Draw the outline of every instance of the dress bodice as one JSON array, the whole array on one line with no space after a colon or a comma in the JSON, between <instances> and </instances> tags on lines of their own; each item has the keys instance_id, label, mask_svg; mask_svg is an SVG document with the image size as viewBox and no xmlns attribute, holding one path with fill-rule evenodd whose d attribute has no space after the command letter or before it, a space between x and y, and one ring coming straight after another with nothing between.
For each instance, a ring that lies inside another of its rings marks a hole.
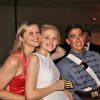
<instances>
[{"instance_id":1,"label":"dress bodice","mask_svg":"<svg viewBox=\"0 0 100 100\"><path fill-rule=\"evenodd\" d=\"M52 60L49 54L47 57L46 57L38 53L33 53L36 54L38 56L40 64L40 68L37 81L37 88L43 88L48 86L54 83L58 80L59 80L60 75L59 71ZM54 92L43 98L45 100L69 100L67 96L65 95L63 91L58 91Z\"/></svg>"},{"instance_id":2,"label":"dress bodice","mask_svg":"<svg viewBox=\"0 0 100 100\"><path fill-rule=\"evenodd\" d=\"M24 69L23 73L21 75L17 76L14 77L9 84L9 91L15 94L17 94L24 95L25 93L25 86L26 72L26 59L21 53L17 52L16 54L13 54L19 57L21 59L22 65Z\"/></svg>"}]
</instances>

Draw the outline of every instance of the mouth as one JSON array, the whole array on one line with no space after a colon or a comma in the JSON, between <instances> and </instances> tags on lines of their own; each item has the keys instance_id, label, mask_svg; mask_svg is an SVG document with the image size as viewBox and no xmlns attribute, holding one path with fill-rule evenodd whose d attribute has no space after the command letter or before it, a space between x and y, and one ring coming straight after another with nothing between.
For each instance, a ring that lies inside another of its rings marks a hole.
<instances>
[{"instance_id":1,"label":"mouth","mask_svg":"<svg viewBox=\"0 0 100 100\"><path fill-rule=\"evenodd\" d=\"M39 40L37 39L35 39L31 41L35 42L39 42Z\"/></svg>"},{"instance_id":2,"label":"mouth","mask_svg":"<svg viewBox=\"0 0 100 100\"><path fill-rule=\"evenodd\" d=\"M48 46L52 47L54 45L48 44Z\"/></svg>"},{"instance_id":3,"label":"mouth","mask_svg":"<svg viewBox=\"0 0 100 100\"><path fill-rule=\"evenodd\" d=\"M82 46L82 44L81 43L77 43L76 46Z\"/></svg>"},{"instance_id":4,"label":"mouth","mask_svg":"<svg viewBox=\"0 0 100 100\"><path fill-rule=\"evenodd\" d=\"M51 48L55 47L51 44L46 45L50 48Z\"/></svg>"}]
</instances>

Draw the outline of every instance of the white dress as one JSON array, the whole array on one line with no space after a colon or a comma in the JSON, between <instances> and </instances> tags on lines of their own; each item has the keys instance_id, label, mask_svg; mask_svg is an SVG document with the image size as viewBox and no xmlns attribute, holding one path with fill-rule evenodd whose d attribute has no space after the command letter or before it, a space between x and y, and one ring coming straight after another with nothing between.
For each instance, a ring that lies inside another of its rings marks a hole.
<instances>
[{"instance_id":1,"label":"white dress","mask_svg":"<svg viewBox=\"0 0 100 100\"><path fill-rule=\"evenodd\" d=\"M36 54L38 56L40 63L40 68L37 81L37 88L43 88L48 86L56 82L56 80L59 80L60 75L59 71L52 60L50 56L48 54L48 57L46 57L38 53L33 53ZM56 91L43 98L43 100L69 100L68 96L66 95L65 95L63 91Z\"/></svg>"}]
</instances>

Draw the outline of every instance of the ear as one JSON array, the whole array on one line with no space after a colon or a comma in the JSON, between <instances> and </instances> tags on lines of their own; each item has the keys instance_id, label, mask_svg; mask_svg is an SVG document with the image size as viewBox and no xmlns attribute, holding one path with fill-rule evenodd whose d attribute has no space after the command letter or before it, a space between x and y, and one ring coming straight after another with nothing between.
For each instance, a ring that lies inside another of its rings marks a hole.
<instances>
[{"instance_id":1,"label":"ear","mask_svg":"<svg viewBox=\"0 0 100 100\"><path fill-rule=\"evenodd\" d=\"M19 35L19 40L22 41L24 41L22 37L20 36Z\"/></svg>"},{"instance_id":2,"label":"ear","mask_svg":"<svg viewBox=\"0 0 100 100\"><path fill-rule=\"evenodd\" d=\"M66 41L70 46L70 42L69 39L66 39Z\"/></svg>"}]
</instances>

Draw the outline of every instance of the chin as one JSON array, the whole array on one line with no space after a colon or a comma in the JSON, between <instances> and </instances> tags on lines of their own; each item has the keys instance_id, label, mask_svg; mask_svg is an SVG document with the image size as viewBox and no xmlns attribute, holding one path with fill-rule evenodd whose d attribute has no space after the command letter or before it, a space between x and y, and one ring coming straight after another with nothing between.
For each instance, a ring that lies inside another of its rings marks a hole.
<instances>
[{"instance_id":1,"label":"chin","mask_svg":"<svg viewBox=\"0 0 100 100\"><path fill-rule=\"evenodd\" d=\"M39 46L39 44L35 44L32 46Z\"/></svg>"},{"instance_id":2,"label":"chin","mask_svg":"<svg viewBox=\"0 0 100 100\"><path fill-rule=\"evenodd\" d=\"M47 51L52 52L54 50L49 50Z\"/></svg>"}]
</instances>

